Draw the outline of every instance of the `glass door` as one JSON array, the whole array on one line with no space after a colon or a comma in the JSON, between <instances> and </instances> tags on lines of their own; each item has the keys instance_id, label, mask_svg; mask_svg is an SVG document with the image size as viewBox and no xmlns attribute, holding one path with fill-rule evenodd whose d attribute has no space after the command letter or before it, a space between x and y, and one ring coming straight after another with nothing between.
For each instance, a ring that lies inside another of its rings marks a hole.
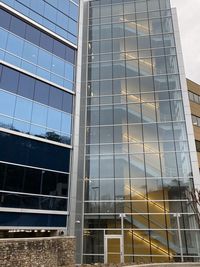
<instances>
[{"instance_id":1,"label":"glass door","mask_svg":"<svg viewBox=\"0 0 200 267\"><path fill-rule=\"evenodd\" d=\"M117 264L118 263L122 263L122 236L120 235L105 235L104 242L104 262L107 263L113 263Z\"/></svg>"}]
</instances>

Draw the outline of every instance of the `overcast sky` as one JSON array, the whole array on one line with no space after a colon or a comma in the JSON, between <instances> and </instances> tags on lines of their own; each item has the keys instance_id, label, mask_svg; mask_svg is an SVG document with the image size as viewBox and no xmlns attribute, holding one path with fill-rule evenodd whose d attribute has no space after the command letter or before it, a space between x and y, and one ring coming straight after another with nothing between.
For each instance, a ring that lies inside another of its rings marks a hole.
<instances>
[{"instance_id":1,"label":"overcast sky","mask_svg":"<svg viewBox=\"0 0 200 267\"><path fill-rule=\"evenodd\" d=\"M186 77L200 84L200 0L171 0L172 7L176 7L178 15L180 32L184 59L186 73Z\"/></svg>"}]
</instances>

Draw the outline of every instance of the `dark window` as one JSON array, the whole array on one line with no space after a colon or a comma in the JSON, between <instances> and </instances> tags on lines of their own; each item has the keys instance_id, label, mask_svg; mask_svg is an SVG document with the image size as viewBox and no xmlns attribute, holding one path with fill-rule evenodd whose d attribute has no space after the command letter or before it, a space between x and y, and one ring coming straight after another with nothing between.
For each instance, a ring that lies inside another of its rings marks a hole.
<instances>
[{"instance_id":1,"label":"dark window","mask_svg":"<svg viewBox=\"0 0 200 267\"><path fill-rule=\"evenodd\" d=\"M36 209L55 210L61 210L66 211L67 209L67 199L63 199L44 197L34 196L30 195L26 195L10 193L0 193L0 200L1 198L0 206L3 207L12 207L17 208L32 209Z\"/></svg>"},{"instance_id":2,"label":"dark window","mask_svg":"<svg viewBox=\"0 0 200 267\"><path fill-rule=\"evenodd\" d=\"M35 91L34 100L44 104L48 105L49 95L49 88L50 86L42 82L38 81L36 81L35 87Z\"/></svg>"},{"instance_id":3,"label":"dark window","mask_svg":"<svg viewBox=\"0 0 200 267\"><path fill-rule=\"evenodd\" d=\"M41 181L42 171L40 170L28 168L26 168L25 175L24 183L23 192L29 193L40 194L41 192Z\"/></svg>"},{"instance_id":4,"label":"dark window","mask_svg":"<svg viewBox=\"0 0 200 267\"><path fill-rule=\"evenodd\" d=\"M20 208L21 206L21 199L20 197L16 197L16 195L14 194L9 193L5 194L6 193L0 193L1 203L0 201L0 206L3 207L16 208Z\"/></svg>"},{"instance_id":5,"label":"dark window","mask_svg":"<svg viewBox=\"0 0 200 267\"><path fill-rule=\"evenodd\" d=\"M46 171L43 176L42 192L43 194L48 195L57 195L57 178L58 174L56 173Z\"/></svg>"},{"instance_id":6,"label":"dark window","mask_svg":"<svg viewBox=\"0 0 200 267\"><path fill-rule=\"evenodd\" d=\"M0 163L0 190L3 190L4 179L5 173L5 164Z\"/></svg>"},{"instance_id":7,"label":"dark window","mask_svg":"<svg viewBox=\"0 0 200 267\"><path fill-rule=\"evenodd\" d=\"M65 45L56 40L54 40L53 53L59 57L64 58L65 58Z\"/></svg>"},{"instance_id":8,"label":"dark window","mask_svg":"<svg viewBox=\"0 0 200 267\"><path fill-rule=\"evenodd\" d=\"M69 179L68 175L59 173L58 176L57 185L60 189L61 188L60 194L58 195L63 196L68 196L68 183Z\"/></svg>"},{"instance_id":9,"label":"dark window","mask_svg":"<svg viewBox=\"0 0 200 267\"><path fill-rule=\"evenodd\" d=\"M9 30L10 23L11 19L11 15L4 11L5 10L0 9L0 26L8 30Z\"/></svg>"},{"instance_id":10,"label":"dark window","mask_svg":"<svg viewBox=\"0 0 200 267\"><path fill-rule=\"evenodd\" d=\"M70 149L37 141L21 137L6 133L0 132L0 161L4 161L9 162L42 168L59 171L65 172L69 172L70 154Z\"/></svg>"},{"instance_id":11,"label":"dark window","mask_svg":"<svg viewBox=\"0 0 200 267\"><path fill-rule=\"evenodd\" d=\"M17 91L19 75L19 72L12 70L11 68L3 67L2 76L0 86L1 88L11 92L16 93Z\"/></svg>"},{"instance_id":12,"label":"dark window","mask_svg":"<svg viewBox=\"0 0 200 267\"><path fill-rule=\"evenodd\" d=\"M28 99L33 99L34 93L35 79L23 74L20 74L18 90L18 94L25 97L30 98Z\"/></svg>"},{"instance_id":13,"label":"dark window","mask_svg":"<svg viewBox=\"0 0 200 267\"><path fill-rule=\"evenodd\" d=\"M53 50L53 39L49 36L41 32L40 43L40 47L41 47L49 51L50 52L54 51Z\"/></svg>"},{"instance_id":14,"label":"dark window","mask_svg":"<svg viewBox=\"0 0 200 267\"><path fill-rule=\"evenodd\" d=\"M45 171L43 177L43 183L42 190L42 194L49 195L65 196L66 198L68 195L68 176L69 175L56 173Z\"/></svg>"},{"instance_id":15,"label":"dark window","mask_svg":"<svg viewBox=\"0 0 200 267\"><path fill-rule=\"evenodd\" d=\"M50 86L50 90L49 105L55 108L60 109L62 108L62 103L63 91L55 88L55 87Z\"/></svg>"},{"instance_id":16,"label":"dark window","mask_svg":"<svg viewBox=\"0 0 200 267\"><path fill-rule=\"evenodd\" d=\"M39 45L40 39L40 31L33 27L29 25L27 25L26 30L26 37L25 35L26 40L27 40L37 45Z\"/></svg>"},{"instance_id":17,"label":"dark window","mask_svg":"<svg viewBox=\"0 0 200 267\"><path fill-rule=\"evenodd\" d=\"M17 191L22 191L22 188L24 176L24 168L23 168L19 166L11 165L7 165L6 172L5 181L4 190L9 191L14 191L19 192Z\"/></svg>"},{"instance_id":18,"label":"dark window","mask_svg":"<svg viewBox=\"0 0 200 267\"><path fill-rule=\"evenodd\" d=\"M59 215L39 214L24 213L6 212L1 212L0 215L0 225L5 226L25 226L44 227L66 227L66 224L67 216L63 215Z\"/></svg>"},{"instance_id":19,"label":"dark window","mask_svg":"<svg viewBox=\"0 0 200 267\"><path fill-rule=\"evenodd\" d=\"M13 16L12 15L10 27L10 31L19 36L23 38L25 37L26 24L24 22Z\"/></svg>"},{"instance_id":20,"label":"dark window","mask_svg":"<svg viewBox=\"0 0 200 267\"><path fill-rule=\"evenodd\" d=\"M73 96L69 94L64 92L63 97L62 110L65 112L72 113Z\"/></svg>"}]
</instances>

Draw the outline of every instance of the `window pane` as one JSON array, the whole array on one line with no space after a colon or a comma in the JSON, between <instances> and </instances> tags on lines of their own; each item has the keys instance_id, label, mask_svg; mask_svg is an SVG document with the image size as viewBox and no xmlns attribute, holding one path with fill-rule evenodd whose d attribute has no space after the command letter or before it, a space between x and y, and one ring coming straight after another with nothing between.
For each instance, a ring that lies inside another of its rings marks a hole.
<instances>
[{"instance_id":1,"label":"window pane","mask_svg":"<svg viewBox=\"0 0 200 267\"><path fill-rule=\"evenodd\" d=\"M1 80L0 86L1 88L11 92L16 94L18 85L19 74L18 72L11 69L12 68L3 67L2 75Z\"/></svg>"},{"instance_id":2,"label":"window pane","mask_svg":"<svg viewBox=\"0 0 200 267\"><path fill-rule=\"evenodd\" d=\"M67 114L63 113L62 114L62 118L61 131L66 134L69 135L71 134L71 116Z\"/></svg>"},{"instance_id":3,"label":"window pane","mask_svg":"<svg viewBox=\"0 0 200 267\"><path fill-rule=\"evenodd\" d=\"M50 52L54 51L53 50L53 38L52 38L46 34L45 34L41 32L40 41L40 46Z\"/></svg>"},{"instance_id":4,"label":"window pane","mask_svg":"<svg viewBox=\"0 0 200 267\"><path fill-rule=\"evenodd\" d=\"M15 110L15 114L16 118L22 119L23 120L30 121L31 119L32 103L32 102L22 98L18 97L17 98Z\"/></svg>"},{"instance_id":5,"label":"window pane","mask_svg":"<svg viewBox=\"0 0 200 267\"><path fill-rule=\"evenodd\" d=\"M23 40L18 37L14 36L11 34L9 34L7 42L7 50L15 55L22 57L20 56L22 56L23 46ZM16 45L13 45L14 44Z\"/></svg>"},{"instance_id":6,"label":"window pane","mask_svg":"<svg viewBox=\"0 0 200 267\"><path fill-rule=\"evenodd\" d=\"M51 69L51 61L52 57L51 54L45 51L41 50L39 50L38 61L38 65L39 65L49 70Z\"/></svg>"},{"instance_id":7,"label":"window pane","mask_svg":"<svg viewBox=\"0 0 200 267\"><path fill-rule=\"evenodd\" d=\"M14 112L16 97L13 95L6 92L4 92L0 90L0 113L10 116L13 116Z\"/></svg>"},{"instance_id":8,"label":"window pane","mask_svg":"<svg viewBox=\"0 0 200 267\"><path fill-rule=\"evenodd\" d=\"M26 75L22 74L20 74L18 90L18 94L22 96L26 97L30 99L33 99L34 93L35 79L32 78Z\"/></svg>"},{"instance_id":9,"label":"window pane","mask_svg":"<svg viewBox=\"0 0 200 267\"><path fill-rule=\"evenodd\" d=\"M46 126L47 120L47 107L44 106L37 103L33 103L32 116L32 123L38 124L41 125Z\"/></svg>"},{"instance_id":10,"label":"window pane","mask_svg":"<svg viewBox=\"0 0 200 267\"><path fill-rule=\"evenodd\" d=\"M61 112L49 108L48 112L47 127L50 128L55 129L53 130L60 131L61 129Z\"/></svg>"},{"instance_id":11,"label":"window pane","mask_svg":"<svg viewBox=\"0 0 200 267\"><path fill-rule=\"evenodd\" d=\"M40 37L40 31L33 27L29 25L27 25L26 28L26 39L32 43L37 44L35 45L39 45Z\"/></svg>"},{"instance_id":12,"label":"window pane","mask_svg":"<svg viewBox=\"0 0 200 267\"><path fill-rule=\"evenodd\" d=\"M36 81L35 90L34 100L47 105L49 101L49 85L46 84L42 82L38 81Z\"/></svg>"},{"instance_id":13,"label":"window pane","mask_svg":"<svg viewBox=\"0 0 200 267\"><path fill-rule=\"evenodd\" d=\"M65 92L63 92L62 100L63 98L62 106L62 110L69 113L72 113L73 97L72 95Z\"/></svg>"},{"instance_id":14,"label":"window pane","mask_svg":"<svg viewBox=\"0 0 200 267\"><path fill-rule=\"evenodd\" d=\"M12 17L10 27L10 31L19 36L23 38L24 38L25 34L25 32L26 24L24 22L17 18L13 16Z\"/></svg>"},{"instance_id":15,"label":"window pane","mask_svg":"<svg viewBox=\"0 0 200 267\"><path fill-rule=\"evenodd\" d=\"M11 19L11 15L2 9L0 9L0 26L8 30L9 30L9 27Z\"/></svg>"},{"instance_id":16,"label":"window pane","mask_svg":"<svg viewBox=\"0 0 200 267\"><path fill-rule=\"evenodd\" d=\"M50 86L50 90L49 103L50 106L55 108L60 109L62 108L62 100L63 92L60 90L52 86Z\"/></svg>"}]
</instances>

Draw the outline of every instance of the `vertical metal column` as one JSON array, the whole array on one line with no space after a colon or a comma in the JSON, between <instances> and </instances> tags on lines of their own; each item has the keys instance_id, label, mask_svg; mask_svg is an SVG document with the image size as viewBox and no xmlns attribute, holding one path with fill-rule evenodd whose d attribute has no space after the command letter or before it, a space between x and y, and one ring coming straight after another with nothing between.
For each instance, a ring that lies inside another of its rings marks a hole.
<instances>
[{"instance_id":1,"label":"vertical metal column","mask_svg":"<svg viewBox=\"0 0 200 267\"><path fill-rule=\"evenodd\" d=\"M176 213L175 215L174 213L174 217L176 217L177 221L178 232L179 240L180 250L181 258L181 262L184 262L183 251L182 239L181 235L180 224L180 220L179 220L181 216L181 214L180 213Z\"/></svg>"},{"instance_id":2,"label":"vertical metal column","mask_svg":"<svg viewBox=\"0 0 200 267\"><path fill-rule=\"evenodd\" d=\"M124 213L120 213L119 216L121 219L121 234L122 238L121 251L120 249L121 253L121 263L124 263L124 219L126 216L126 214Z\"/></svg>"}]
</instances>

